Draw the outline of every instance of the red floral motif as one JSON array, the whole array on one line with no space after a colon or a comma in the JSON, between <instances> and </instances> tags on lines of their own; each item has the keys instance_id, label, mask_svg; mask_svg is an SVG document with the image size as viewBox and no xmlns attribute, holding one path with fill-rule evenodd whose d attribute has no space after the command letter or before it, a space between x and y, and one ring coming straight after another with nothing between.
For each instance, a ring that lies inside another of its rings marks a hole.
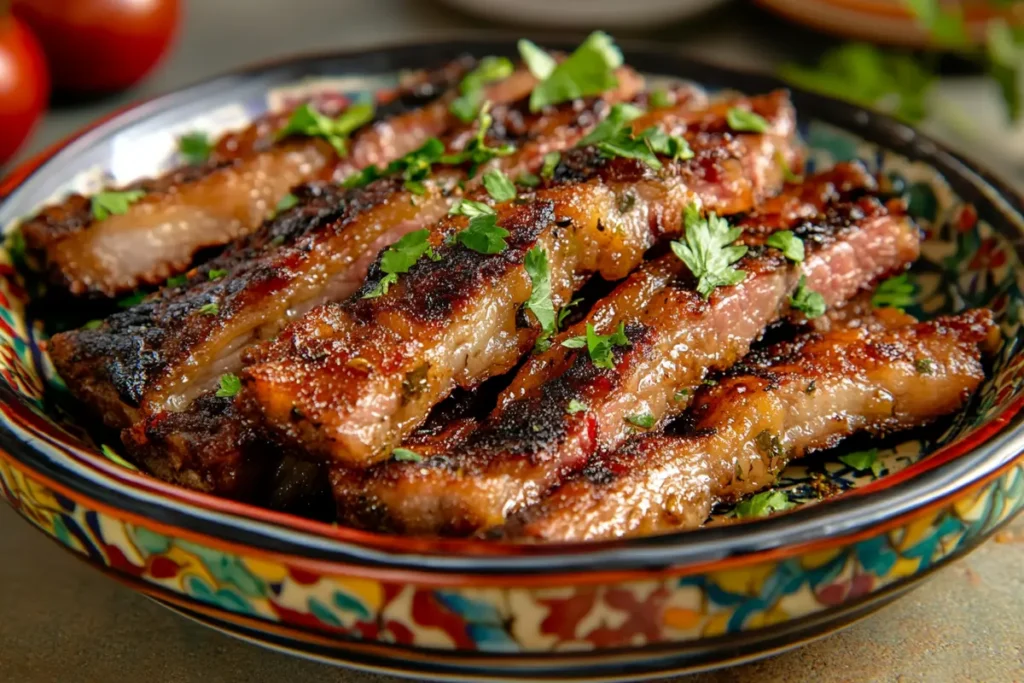
<instances>
[{"instance_id":1,"label":"red floral motif","mask_svg":"<svg viewBox=\"0 0 1024 683\"><path fill-rule=\"evenodd\" d=\"M817 594L817 598L821 603L831 606L837 605L870 593L875 583L875 577L870 574L856 574L849 581L833 583L820 589Z\"/></svg>"},{"instance_id":2,"label":"red floral motif","mask_svg":"<svg viewBox=\"0 0 1024 683\"><path fill-rule=\"evenodd\" d=\"M576 632L579 622L592 610L596 597L594 588L581 588L578 593L567 598L547 599L539 599L538 602L548 608L548 616L541 622L541 633L557 635L560 641L573 641L577 639Z\"/></svg>"},{"instance_id":3,"label":"red floral motif","mask_svg":"<svg viewBox=\"0 0 1024 683\"><path fill-rule=\"evenodd\" d=\"M288 566L288 575L297 583L301 585L313 585L321 578L318 574L294 567Z\"/></svg>"},{"instance_id":4,"label":"red floral motif","mask_svg":"<svg viewBox=\"0 0 1024 683\"><path fill-rule=\"evenodd\" d=\"M412 605L412 618L415 623L424 626L439 628L452 638L457 649L476 649L476 645L466 631L466 623L463 617L456 614L440 603L431 590L419 590L414 595Z\"/></svg>"},{"instance_id":5,"label":"red floral motif","mask_svg":"<svg viewBox=\"0 0 1024 683\"><path fill-rule=\"evenodd\" d=\"M974 228L977 223L978 217L977 212L973 205L967 204L962 207L956 219L955 223L956 227L959 232L967 232Z\"/></svg>"},{"instance_id":6,"label":"red floral motif","mask_svg":"<svg viewBox=\"0 0 1024 683\"><path fill-rule=\"evenodd\" d=\"M160 579L172 578L176 576L181 566L172 560L161 556L157 556L151 559L149 566L149 573L153 578Z\"/></svg>"},{"instance_id":7,"label":"red floral motif","mask_svg":"<svg viewBox=\"0 0 1024 683\"><path fill-rule=\"evenodd\" d=\"M990 237L983 239L977 251L968 264L969 269L976 271L984 271L1005 266L1007 259L1005 253L998 247L995 238Z\"/></svg>"},{"instance_id":8,"label":"red floral motif","mask_svg":"<svg viewBox=\"0 0 1024 683\"><path fill-rule=\"evenodd\" d=\"M108 559L108 563L111 568L137 577L142 576L145 571L145 567L136 565L129 561L122 551L117 547L110 545L103 545L104 551Z\"/></svg>"},{"instance_id":9,"label":"red floral motif","mask_svg":"<svg viewBox=\"0 0 1024 683\"><path fill-rule=\"evenodd\" d=\"M637 635L643 636L648 642L660 641L662 634L661 617L670 592L666 587L661 586L641 600L630 590L619 588L609 588L603 594L603 602L606 607L628 615L622 623L614 627L603 624L586 633L578 634L579 624L595 606L597 595L593 589L586 589L568 598L540 600L550 611L541 625L541 633L557 635L561 641L585 640L599 647L617 647L632 645Z\"/></svg>"}]
</instances>

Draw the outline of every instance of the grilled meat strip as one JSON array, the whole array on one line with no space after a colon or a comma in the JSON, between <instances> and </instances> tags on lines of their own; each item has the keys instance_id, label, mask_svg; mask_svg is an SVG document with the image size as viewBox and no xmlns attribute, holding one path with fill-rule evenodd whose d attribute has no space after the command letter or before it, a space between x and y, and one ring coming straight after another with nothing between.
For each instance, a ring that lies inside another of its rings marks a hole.
<instances>
[{"instance_id":1,"label":"grilled meat strip","mask_svg":"<svg viewBox=\"0 0 1024 683\"><path fill-rule=\"evenodd\" d=\"M273 337L287 323L319 303L344 299L360 286L376 253L406 233L432 223L447 213L467 175L462 170L451 168L435 172L415 193L405 188L400 179L382 179L361 190L345 191L333 185L314 184L295 189L300 204L266 224L239 245L197 269L182 287L164 289L159 295L127 311L110 316L99 328L56 335L50 345L56 366L77 397L97 407L110 427L124 427L148 412L183 409L195 396L215 385L222 373L237 372L241 365L239 353L248 344ZM571 104L526 118L517 107L497 111L487 142L491 145L523 143L512 155L495 160L497 167L515 173L540 167L544 153L576 143L608 112L608 101L603 99ZM632 90L622 85L609 99L632 96ZM701 103L703 93L690 89L692 98ZM469 180L470 191L480 180Z\"/></svg>"},{"instance_id":2,"label":"grilled meat strip","mask_svg":"<svg viewBox=\"0 0 1024 683\"><path fill-rule=\"evenodd\" d=\"M367 165L384 163L406 154L458 122L447 110L465 66L460 63L415 86L416 97L401 97L381 112L395 115L363 128L349 143L349 155L342 160L326 139L289 137L278 141L275 135L288 118L284 115L270 116L271 126L262 121L218 147L219 152L204 166L178 169L161 178L139 181L121 190L143 190L146 194L123 213L95 221L90 208L90 198L75 194L46 209L22 227L27 246L42 256L52 280L76 295L92 294L114 296L144 285L155 285L188 268L200 250L223 245L259 226L278 201L295 185L319 178L343 178ZM500 102L517 100L528 94L535 80L523 69L501 82L489 86L487 97ZM403 112L411 98L425 105Z\"/></svg>"},{"instance_id":3,"label":"grilled meat strip","mask_svg":"<svg viewBox=\"0 0 1024 683\"><path fill-rule=\"evenodd\" d=\"M807 275L806 286L822 293L828 305L837 305L887 273L904 268L918 256L919 233L896 202L890 209L870 196L852 202L832 201L815 220L779 224L780 215L751 216L746 239L756 244L768 237L768 230L790 227L805 241L806 261L795 265L773 249L755 247L736 265L748 274L739 285L716 289L706 302L696 291L692 276L673 253L649 263L598 304L573 333L596 321L609 331L622 322L631 346L615 348L614 369L597 368L585 350L574 350L559 362L539 360L536 371L528 361L490 419L454 449L419 463L386 462L363 473L331 472L341 521L407 533L463 535L502 524L507 515L539 500L547 491L584 466L591 454L616 447L638 428L651 428L667 416L678 414L709 372L724 370L744 355L766 326L784 315L802 273ZM644 297L638 282L656 280L656 290Z\"/></svg>"},{"instance_id":4,"label":"grilled meat strip","mask_svg":"<svg viewBox=\"0 0 1024 683\"><path fill-rule=\"evenodd\" d=\"M593 272L611 280L626 276L659 237L679 235L684 207L696 198L705 208L727 214L748 210L783 185L779 157L792 167L801 166L792 108L784 92L751 99L749 105L770 123L769 134L734 134L728 131L725 112L736 103L720 103L665 132L686 135L695 157L686 161L665 160L658 174L640 160L602 157L593 147L563 155L551 181L532 194L495 206L498 224L508 231L507 249L489 256L446 241L467 224L464 217L450 217L432 227L429 241L439 260L422 258L384 294L375 298L355 297L341 304L319 307L283 331L276 341L251 351L240 397L245 412L271 429L275 435L316 455L359 468L386 459L394 446L411 433L433 407L457 386L468 387L509 370L533 346L540 330L522 308L531 294L531 279L523 265L529 250L543 250L549 267L552 301L557 310ZM370 293L384 275L376 265L361 294ZM647 115L657 123L657 112Z\"/></svg>"},{"instance_id":5,"label":"grilled meat strip","mask_svg":"<svg viewBox=\"0 0 1024 683\"><path fill-rule=\"evenodd\" d=\"M924 424L961 409L984 378L980 352L998 342L999 333L988 310L978 310L881 332L862 327L839 329L823 335L813 333L749 357L715 386L702 389L694 403L690 432L685 436L638 436L615 451L596 457L577 478L561 486L539 504L522 512L507 528L512 535L550 541L582 541L662 533L702 526L716 502L733 500L768 487L789 460L835 445L853 433L884 434Z\"/></svg>"}]
</instances>

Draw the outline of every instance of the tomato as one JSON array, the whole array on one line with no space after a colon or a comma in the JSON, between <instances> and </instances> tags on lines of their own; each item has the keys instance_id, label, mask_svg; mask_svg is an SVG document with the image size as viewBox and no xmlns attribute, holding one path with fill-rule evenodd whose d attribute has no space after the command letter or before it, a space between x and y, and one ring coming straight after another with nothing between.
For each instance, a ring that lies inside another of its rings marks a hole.
<instances>
[{"instance_id":1,"label":"tomato","mask_svg":"<svg viewBox=\"0 0 1024 683\"><path fill-rule=\"evenodd\" d=\"M26 26L13 17L0 15L0 165L10 159L29 135L43 112L47 103L49 91L49 80L42 50L38 42Z\"/></svg>"},{"instance_id":2,"label":"tomato","mask_svg":"<svg viewBox=\"0 0 1024 683\"><path fill-rule=\"evenodd\" d=\"M54 87L65 91L81 93L99 93L119 90L135 84L153 69L167 50L174 36L181 11L179 0L12 0L12 12L29 25L41 41L49 63Z\"/></svg>"}]
</instances>

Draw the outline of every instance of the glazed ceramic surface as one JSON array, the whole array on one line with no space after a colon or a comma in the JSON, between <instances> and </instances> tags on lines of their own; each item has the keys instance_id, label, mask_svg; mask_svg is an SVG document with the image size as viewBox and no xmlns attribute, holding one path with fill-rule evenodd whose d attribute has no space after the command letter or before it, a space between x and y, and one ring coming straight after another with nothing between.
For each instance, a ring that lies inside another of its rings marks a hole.
<instances>
[{"instance_id":1,"label":"glazed ceramic surface","mask_svg":"<svg viewBox=\"0 0 1024 683\"><path fill-rule=\"evenodd\" d=\"M763 655L818 636L873 610L949 560L971 549L1024 507L1024 463L1018 414L1024 370L1021 336L1024 221L1016 194L901 124L818 96L794 93L813 169L858 157L904 192L928 236L913 275L919 293L913 312L925 316L988 305L996 312L1004 337L987 381L966 411L913 440L859 446L879 448L881 467L859 473L830 453L790 466L778 483L799 507L774 518L650 539L571 546L520 546L482 542L402 539L348 530L179 489L138 473L111 448L101 450L57 408L66 391L49 362L40 324L26 312L27 294L8 250L0 258L0 492L24 518L79 557L189 616L242 637L308 656L422 678L564 677L621 679L710 667ZM85 191L159 172L174 163L175 136L198 128L216 135L297 98L326 93L359 94L395 84L399 69L438 64L463 52L512 54L512 42L401 47L369 53L301 58L231 75L141 105L98 125L10 177L1 188L0 225L11 235L19 218L70 190ZM778 86L768 78L726 71L653 51L627 51L627 61L647 73L754 93Z\"/></svg>"}]
</instances>

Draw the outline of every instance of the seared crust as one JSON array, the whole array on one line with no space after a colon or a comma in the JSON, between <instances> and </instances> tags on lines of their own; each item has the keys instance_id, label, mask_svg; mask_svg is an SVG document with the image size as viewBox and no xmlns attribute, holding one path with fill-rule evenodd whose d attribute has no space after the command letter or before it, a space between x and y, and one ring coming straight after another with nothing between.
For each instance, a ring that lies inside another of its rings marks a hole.
<instances>
[{"instance_id":1,"label":"seared crust","mask_svg":"<svg viewBox=\"0 0 1024 683\"><path fill-rule=\"evenodd\" d=\"M857 432L882 434L924 424L962 408L984 378L980 354L997 343L999 333L988 310L976 310L957 316L890 329L844 328L823 335L814 333L751 355L713 386L702 389L695 400L686 436L638 436L614 451L596 457L578 477L560 487L540 503L516 516L505 530L509 535L554 541L578 541L659 533L701 526L716 502L733 500L768 487L789 460L828 447Z\"/></svg>"},{"instance_id":2,"label":"seared crust","mask_svg":"<svg viewBox=\"0 0 1024 683\"><path fill-rule=\"evenodd\" d=\"M800 266L786 260L775 250L755 246L736 266L748 273L741 284L716 290L707 301L697 294L691 274L672 253L645 265L605 299L597 303L586 318L554 339L555 346L568 337L582 335L588 322L606 334L623 322L630 346L616 348L614 369L596 368L584 350L552 350L525 364L490 419L456 448L420 463L387 462L370 469L362 479L334 476L340 519L358 525L372 523L402 533L465 535L502 524L509 514L541 499L545 492L580 469L595 452L615 448L638 428L640 416L651 421L647 428L683 410L707 373L724 370L744 355L766 327L786 313L788 302L801 274L807 273L807 286L824 294L827 304L836 305L894 269L901 269L917 256L919 233L897 206L892 213L874 199L863 198L854 202L838 201L818 207L819 215L812 222L801 219L810 203L789 213L789 225L770 212L762 223L756 213L744 222L752 227L745 238L756 245L767 237L769 225L816 237L806 242L806 261Z\"/></svg>"},{"instance_id":3,"label":"seared crust","mask_svg":"<svg viewBox=\"0 0 1024 683\"><path fill-rule=\"evenodd\" d=\"M776 161L781 155L793 167L800 167L793 112L784 92L748 100L772 125L770 135L721 133L726 111L737 102L716 103L705 113L661 112L661 116L695 123L695 132L685 123L669 131L685 134L696 156L688 161L666 161L658 174L640 161L625 158L605 159L591 147L564 153L551 181L531 195L495 207L499 224L509 231L508 246L501 254L486 255L444 242L467 224L463 216L444 219L431 229L430 241L439 260L421 259L383 296L370 299L356 297L342 304L320 307L284 330L277 340L250 352L240 397L245 412L271 429L281 439L356 468L384 459L455 386L469 387L512 368L540 333L532 317L519 310L532 289L523 265L527 251L539 245L548 255L554 306L564 305L592 272L613 280L626 276L661 235L678 235L684 206L696 196L707 209L728 213L748 210L781 186L782 173ZM374 265L363 293L375 286L384 274ZM413 375L420 377L414 392L402 388Z\"/></svg>"}]
</instances>

